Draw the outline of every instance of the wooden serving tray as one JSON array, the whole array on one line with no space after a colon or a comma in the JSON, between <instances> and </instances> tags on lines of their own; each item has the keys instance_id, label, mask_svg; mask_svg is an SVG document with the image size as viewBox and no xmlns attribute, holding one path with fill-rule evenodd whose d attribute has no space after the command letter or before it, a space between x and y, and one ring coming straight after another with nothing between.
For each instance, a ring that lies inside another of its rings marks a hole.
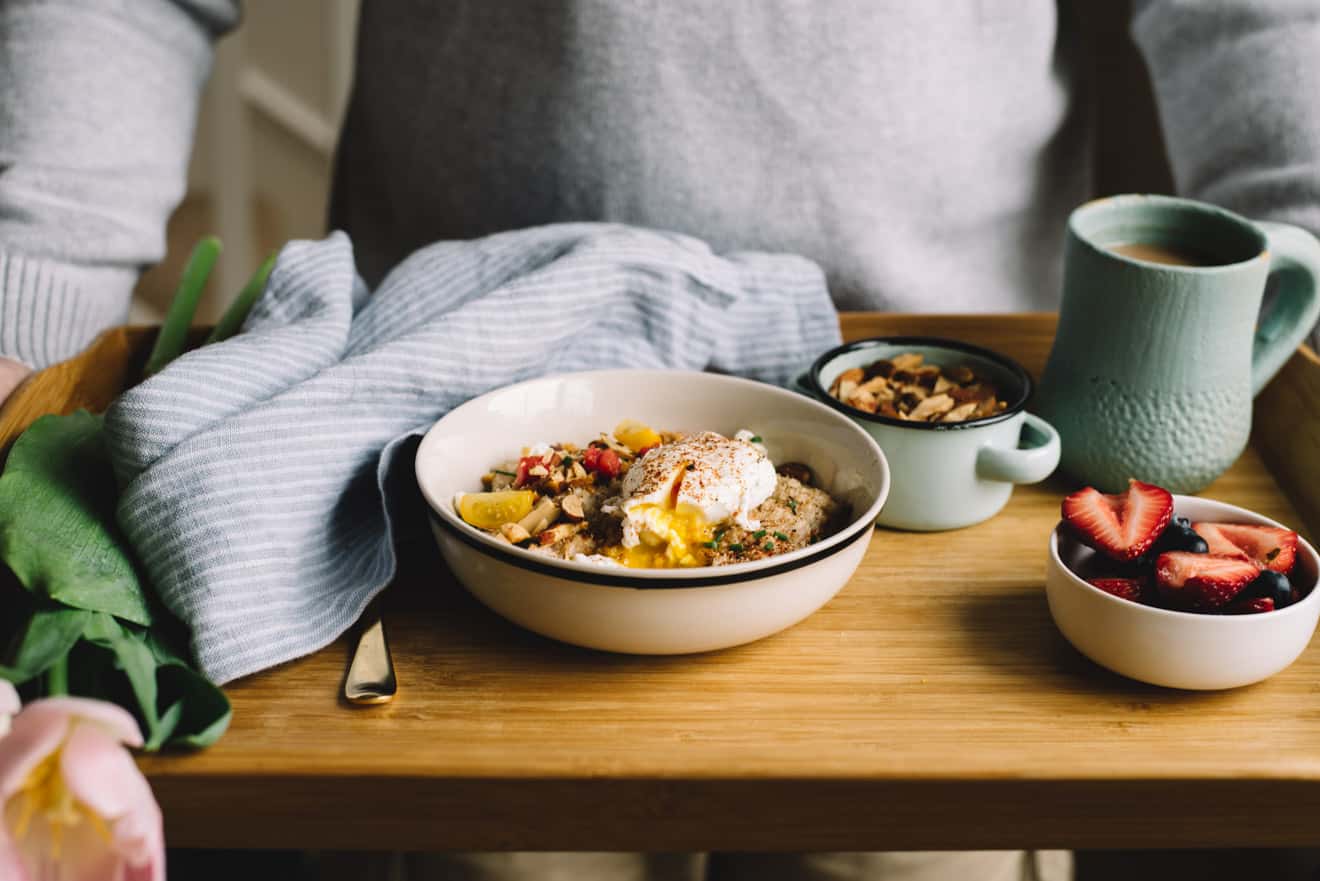
<instances>
[{"instance_id":1,"label":"wooden serving tray","mask_svg":"<svg viewBox=\"0 0 1320 881\"><path fill-rule=\"evenodd\" d=\"M355 710L339 699L350 641L230 686L234 725L217 746L199 753L141 758L165 812L168 841L177 846L409 849L851 850L928 848L1254 846L1320 844L1320 642L1282 673L1256 686L1220 693L1177 692L1134 683L1096 667L1066 644L1050 620L1043 589L1046 543L1067 483L1018 488L1002 515L972 528L938 535L880 531L853 581L819 613L781 635L741 648L697 656L653 658L608 655L557 644L520 630L489 612L454 584L431 546L406 547L401 577L386 594L385 614L400 683L400 696L387 707ZM1205 493L1320 535L1320 359L1304 348L1258 399L1253 447ZM105 334L84 356L36 375L0 413L0 444L6 444L39 414L105 406L142 359L151 331L125 328ZM1051 344L1055 317L849 314L842 321L845 337L922 333L959 338L1005 352L1038 376Z\"/></svg>"}]
</instances>

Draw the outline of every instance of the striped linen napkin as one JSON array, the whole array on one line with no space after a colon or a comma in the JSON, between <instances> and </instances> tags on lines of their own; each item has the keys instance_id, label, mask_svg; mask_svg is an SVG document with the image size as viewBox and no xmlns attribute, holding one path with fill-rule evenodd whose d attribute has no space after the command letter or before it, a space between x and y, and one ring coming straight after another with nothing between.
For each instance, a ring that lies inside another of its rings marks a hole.
<instances>
[{"instance_id":1,"label":"striped linen napkin","mask_svg":"<svg viewBox=\"0 0 1320 881\"><path fill-rule=\"evenodd\" d=\"M609 367L707 368L781 384L839 338L837 320L820 268L801 257L756 253L718 255L693 238L615 225L563 224L426 247L405 260L370 294L355 270L351 242L344 234L286 245L240 336L187 354L119 399L106 416L111 453L123 494L117 517L164 603L189 626L202 672L221 684L322 648L347 629L394 574L401 494L417 494L410 470L417 437L452 407L486 390L549 373Z\"/></svg>"}]
</instances>

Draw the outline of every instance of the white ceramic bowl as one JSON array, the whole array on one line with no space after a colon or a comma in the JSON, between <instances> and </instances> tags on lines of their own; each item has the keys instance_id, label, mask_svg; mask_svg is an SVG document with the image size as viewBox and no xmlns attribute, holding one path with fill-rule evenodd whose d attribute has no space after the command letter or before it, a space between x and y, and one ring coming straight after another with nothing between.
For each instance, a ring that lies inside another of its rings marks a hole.
<instances>
[{"instance_id":1,"label":"white ceramic bowl","mask_svg":"<svg viewBox=\"0 0 1320 881\"><path fill-rule=\"evenodd\" d=\"M473 399L441 418L424 436L416 456L416 477L433 513L431 524L443 557L459 581L489 608L531 631L584 647L635 654L677 654L720 649L763 638L799 622L832 598L850 578L871 540L874 523L888 493L891 478L884 455L869 435L841 414L791 391L741 378L687 371L609 370L559 375L516 384ZM842 531L802 550L757 561L726 566L662 570L625 569L557 559L515 547L464 522L452 507L455 492L480 490L480 476L497 463L517 457L522 447L541 441L585 443L626 418L639 419L658 429L681 431L713 430L729 436L742 427L761 435L775 464L796 461L810 465L822 487L852 507L853 517Z\"/></svg>"},{"instance_id":2,"label":"white ceramic bowl","mask_svg":"<svg viewBox=\"0 0 1320 881\"><path fill-rule=\"evenodd\" d=\"M1195 690L1229 689L1261 681L1289 666L1309 644L1320 616L1320 560L1311 544L1299 539L1296 568L1310 592L1300 601L1274 612L1240 615L1215 615L1165 610L1121 599L1095 588L1077 574L1095 564L1095 552L1068 535L1061 524L1050 537L1046 581L1049 609L1059 630L1085 656L1119 674L1159 686ZM1281 525L1250 511L1218 501L1175 494L1175 514L1193 520Z\"/></svg>"}]
</instances>

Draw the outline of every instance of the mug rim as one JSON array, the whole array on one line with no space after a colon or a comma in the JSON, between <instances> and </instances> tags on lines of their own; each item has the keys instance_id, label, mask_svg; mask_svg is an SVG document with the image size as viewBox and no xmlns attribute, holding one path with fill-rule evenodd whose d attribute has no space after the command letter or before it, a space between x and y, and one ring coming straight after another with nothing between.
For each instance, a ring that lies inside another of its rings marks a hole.
<instances>
[{"instance_id":1,"label":"mug rim","mask_svg":"<svg viewBox=\"0 0 1320 881\"><path fill-rule=\"evenodd\" d=\"M1249 218L1216 205L1192 199L1161 194L1127 193L1096 198L1075 207L1068 217L1067 230L1074 239L1098 256L1145 269L1198 274L1213 274L1236 271L1263 259L1269 260L1269 245L1267 236ZM1256 252L1250 257L1238 261L1201 266L1181 265L1155 262L1119 253L1096 243L1079 228L1079 223L1092 214L1107 210L1124 210L1152 204L1168 206L1230 224L1253 238L1257 246Z\"/></svg>"},{"instance_id":2,"label":"mug rim","mask_svg":"<svg viewBox=\"0 0 1320 881\"><path fill-rule=\"evenodd\" d=\"M1029 373L1014 360L993 350L951 338L914 335L871 337L853 341L830 349L817 358L808 372L809 387L813 395L824 404L852 418L899 428L938 431L956 431L984 427L1009 420L1024 410L1034 390L1034 383ZM1020 383L1020 395L1003 410L992 415L958 422L934 422L901 420L854 408L833 397L820 381L823 369L836 358L860 349L878 347L883 345L912 345L953 350L977 356L993 362L1016 376Z\"/></svg>"}]
</instances>

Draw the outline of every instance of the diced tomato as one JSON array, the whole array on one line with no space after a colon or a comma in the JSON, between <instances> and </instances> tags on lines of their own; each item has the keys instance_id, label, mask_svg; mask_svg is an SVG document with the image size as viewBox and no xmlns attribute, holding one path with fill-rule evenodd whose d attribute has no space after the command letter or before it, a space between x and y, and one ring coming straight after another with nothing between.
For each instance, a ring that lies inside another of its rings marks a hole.
<instances>
[{"instance_id":1,"label":"diced tomato","mask_svg":"<svg viewBox=\"0 0 1320 881\"><path fill-rule=\"evenodd\" d=\"M591 446L584 451L582 461L583 467L590 472L599 473L604 479L612 479L618 476L621 470L621 461L617 453L613 449Z\"/></svg>"},{"instance_id":2,"label":"diced tomato","mask_svg":"<svg viewBox=\"0 0 1320 881\"><path fill-rule=\"evenodd\" d=\"M528 473L531 468L542 464L540 456L523 456L518 463L514 483L514 487L521 487L529 483L535 482L536 478L530 477Z\"/></svg>"}]
</instances>

